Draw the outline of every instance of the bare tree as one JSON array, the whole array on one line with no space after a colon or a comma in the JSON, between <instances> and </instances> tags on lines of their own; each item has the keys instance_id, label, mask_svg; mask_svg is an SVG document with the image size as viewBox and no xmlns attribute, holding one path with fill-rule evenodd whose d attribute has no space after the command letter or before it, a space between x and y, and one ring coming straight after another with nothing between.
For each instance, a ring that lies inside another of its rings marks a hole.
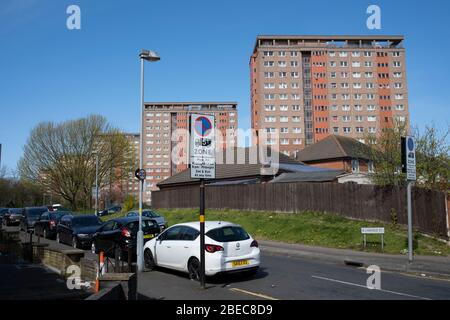
<instances>
[{"instance_id":1,"label":"bare tree","mask_svg":"<svg viewBox=\"0 0 450 320\"><path fill-rule=\"evenodd\" d=\"M104 117L93 115L86 118L68 121L58 124L50 122L39 123L32 131L24 149L24 154L19 163L19 171L21 178L38 183L48 192L59 196L67 201L73 209L89 206L91 195L91 191L95 178L95 151L99 157L99 175L101 183L105 181L104 177L109 173L109 168L121 168L125 171L130 169L125 167L127 160L127 152L128 148L127 141L119 131L109 125ZM113 142L107 148L103 142L104 136L109 136ZM114 181L121 178L120 176L113 176Z\"/></svg>"}]
</instances>

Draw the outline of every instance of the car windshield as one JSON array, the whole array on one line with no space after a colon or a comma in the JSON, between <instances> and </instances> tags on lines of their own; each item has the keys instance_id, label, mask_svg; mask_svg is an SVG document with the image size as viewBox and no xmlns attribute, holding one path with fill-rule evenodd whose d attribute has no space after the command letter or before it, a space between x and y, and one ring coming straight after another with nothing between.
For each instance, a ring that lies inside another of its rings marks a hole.
<instances>
[{"instance_id":1,"label":"car windshield","mask_svg":"<svg viewBox=\"0 0 450 320\"><path fill-rule=\"evenodd\" d=\"M101 225L101 221L95 216L86 216L82 217L74 217L73 220L73 225L77 227L81 227L94 226Z\"/></svg>"},{"instance_id":2,"label":"car windshield","mask_svg":"<svg viewBox=\"0 0 450 320\"><path fill-rule=\"evenodd\" d=\"M27 211L27 215L30 216L36 217L34 216L39 216L43 213L49 210L46 208L34 208L32 209L28 209Z\"/></svg>"},{"instance_id":3,"label":"car windshield","mask_svg":"<svg viewBox=\"0 0 450 320\"><path fill-rule=\"evenodd\" d=\"M161 216L157 213L153 211L149 210L145 210L144 212L143 210L143 215L147 217L154 218L160 217Z\"/></svg>"},{"instance_id":4,"label":"car windshield","mask_svg":"<svg viewBox=\"0 0 450 320\"><path fill-rule=\"evenodd\" d=\"M3 215L8 212L8 209L0 209L0 215Z\"/></svg>"},{"instance_id":5,"label":"car windshield","mask_svg":"<svg viewBox=\"0 0 450 320\"><path fill-rule=\"evenodd\" d=\"M220 242L232 242L239 241L248 240L250 237L246 231L242 228L237 226L225 226L227 227L223 227L211 230L206 233L206 235L215 241Z\"/></svg>"}]
</instances>

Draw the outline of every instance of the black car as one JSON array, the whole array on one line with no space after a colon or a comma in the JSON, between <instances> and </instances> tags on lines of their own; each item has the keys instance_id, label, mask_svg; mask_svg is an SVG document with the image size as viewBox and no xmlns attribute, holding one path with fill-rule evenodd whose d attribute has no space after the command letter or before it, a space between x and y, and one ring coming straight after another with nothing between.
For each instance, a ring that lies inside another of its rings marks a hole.
<instances>
[{"instance_id":1,"label":"black car","mask_svg":"<svg viewBox=\"0 0 450 320\"><path fill-rule=\"evenodd\" d=\"M91 247L92 236L98 229L102 223L98 217L94 215L64 215L61 219L57 227L56 239L58 243L63 243L71 245L75 248L82 248L82 249Z\"/></svg>"},{"instance_id":2,"label":"black car","mask_svg":"<svg viewBox=\"0 0 450 320\"><path fill-rule=\"evenodd\" d=\"M113 219L103 224L101 228L94 234L91 249L93 253L98 253L102 250L108 256L113 257L118 256L120 260L128 260L128 250L131 249L133 260L136 256L136 250L137 234L139 227L139 217L122 217L124 218ZM142 228L144 235L144 243L149 240L157 236L161 230L157 222L153 219L146 218L142 217Z\"/></svg>"},{"instance_id":3,"label":"black car","mask_svg":"<svg viewBox=\"0 0 450 320\"><path fill-rule=\"evenodd\" d=\"M24 208L23 213L22 212L23 217L20 222L20 226L21 230L26 231L34 229L34 225L36 221L38 221L43 212L48 212L48 208L44 206L45 207L30 207Z\"/></svg>"},{"instance_id":4,"label":"black car","mask_svg":"<svg viewBox=\"0 0 450 320\"><path fill-rule=\"evenodd\" d=\"M72 213L68 211L54 211L50 212L46 212L41 215L38 221L35 222L34 228L34 232L36 235L41 236L45 238L54 239L56 238L57 228L58 223L59 223L61 218L65 215L71 215Z\"/></svg>"},{"instance_id":5,"label":"black car","mask_svg":"<svg viewBox=\"0 0 450 320\"><path fill-rule=\"evenodd\" d=\"M100 212L99 211L98 216L101 217L113 214L118 213L122 211L122 207L120 206L114 206Z\"/></svg>"},{"instance_id":6,"label":"black car","mask_svg":"<svg viewBox=\"0 0 450 320\"><path fill-rule=\"evenodd\" d=\"M18 226L20 223L23 217L22 213L24 209L18 208L8 208L6 212L3 215L2 221L5 226L9 226L14 225Z\"/></svg>"}]
</instances>

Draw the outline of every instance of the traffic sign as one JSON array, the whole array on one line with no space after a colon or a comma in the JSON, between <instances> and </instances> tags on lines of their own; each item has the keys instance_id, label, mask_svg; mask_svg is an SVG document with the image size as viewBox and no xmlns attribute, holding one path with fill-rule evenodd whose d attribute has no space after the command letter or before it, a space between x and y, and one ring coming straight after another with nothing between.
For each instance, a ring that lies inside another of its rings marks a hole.
<instances>
[{"instance_id":1,"label":"traffic sign","mask_svg":"<svg viewBox=\"0 0 450 320\"><path fill-rule=\"evenodd\" d=\"M135 172L135 177L141 181L144 181L146 178L146 171L143 169L137 169Z\"/></svg>"},{"instance_id":2,"label":"traffic sign","mask_svg":"<svg viewBox=\"0 0 450 320\"><path fill-rule=\"evenodd\" d=\"M405 154L403 155L405 158L407 180L410 181L416 181L416 147L414 138L410 136L407 136L405 140Z\"/></svg>"},{"instance_id":3,"label":"traffic sign","mask_svg":"<svg viewBox=\"0 0 450 320\"><path fill-rule=\"evenodd\" d=\"M191 125L190 158L191 178L198 179L215 179L215 151L215 117L212 115L191 114Z\"/></svg>"}]
</instances>

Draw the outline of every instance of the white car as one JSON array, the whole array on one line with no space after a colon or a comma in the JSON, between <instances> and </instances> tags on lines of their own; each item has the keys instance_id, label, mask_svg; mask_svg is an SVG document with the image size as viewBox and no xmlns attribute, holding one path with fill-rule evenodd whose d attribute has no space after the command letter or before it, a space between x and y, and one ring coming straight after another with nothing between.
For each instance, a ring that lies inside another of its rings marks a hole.
<instances>
[{"instance_id":1,"label":"white car","mask_svg":"<svg viewBox=\"0 0 450 320\"><path fill-rule=\"evenodd\" d=\"M257 241L252 238L241 226L228 222L218 221L207 221L205 224L205 272L206 276L212 276L219 273L226 272L241 272L246 271L250 274L256 274L260 264L260 251ZM167 229L157 237L147 242L144 247L144 256L146 268L152 270L155 266L159 266L176 270L188 273L191 279L199 280L200 258L200 222L189 222L175 225Z\"/></svg>"}]
</instances>

